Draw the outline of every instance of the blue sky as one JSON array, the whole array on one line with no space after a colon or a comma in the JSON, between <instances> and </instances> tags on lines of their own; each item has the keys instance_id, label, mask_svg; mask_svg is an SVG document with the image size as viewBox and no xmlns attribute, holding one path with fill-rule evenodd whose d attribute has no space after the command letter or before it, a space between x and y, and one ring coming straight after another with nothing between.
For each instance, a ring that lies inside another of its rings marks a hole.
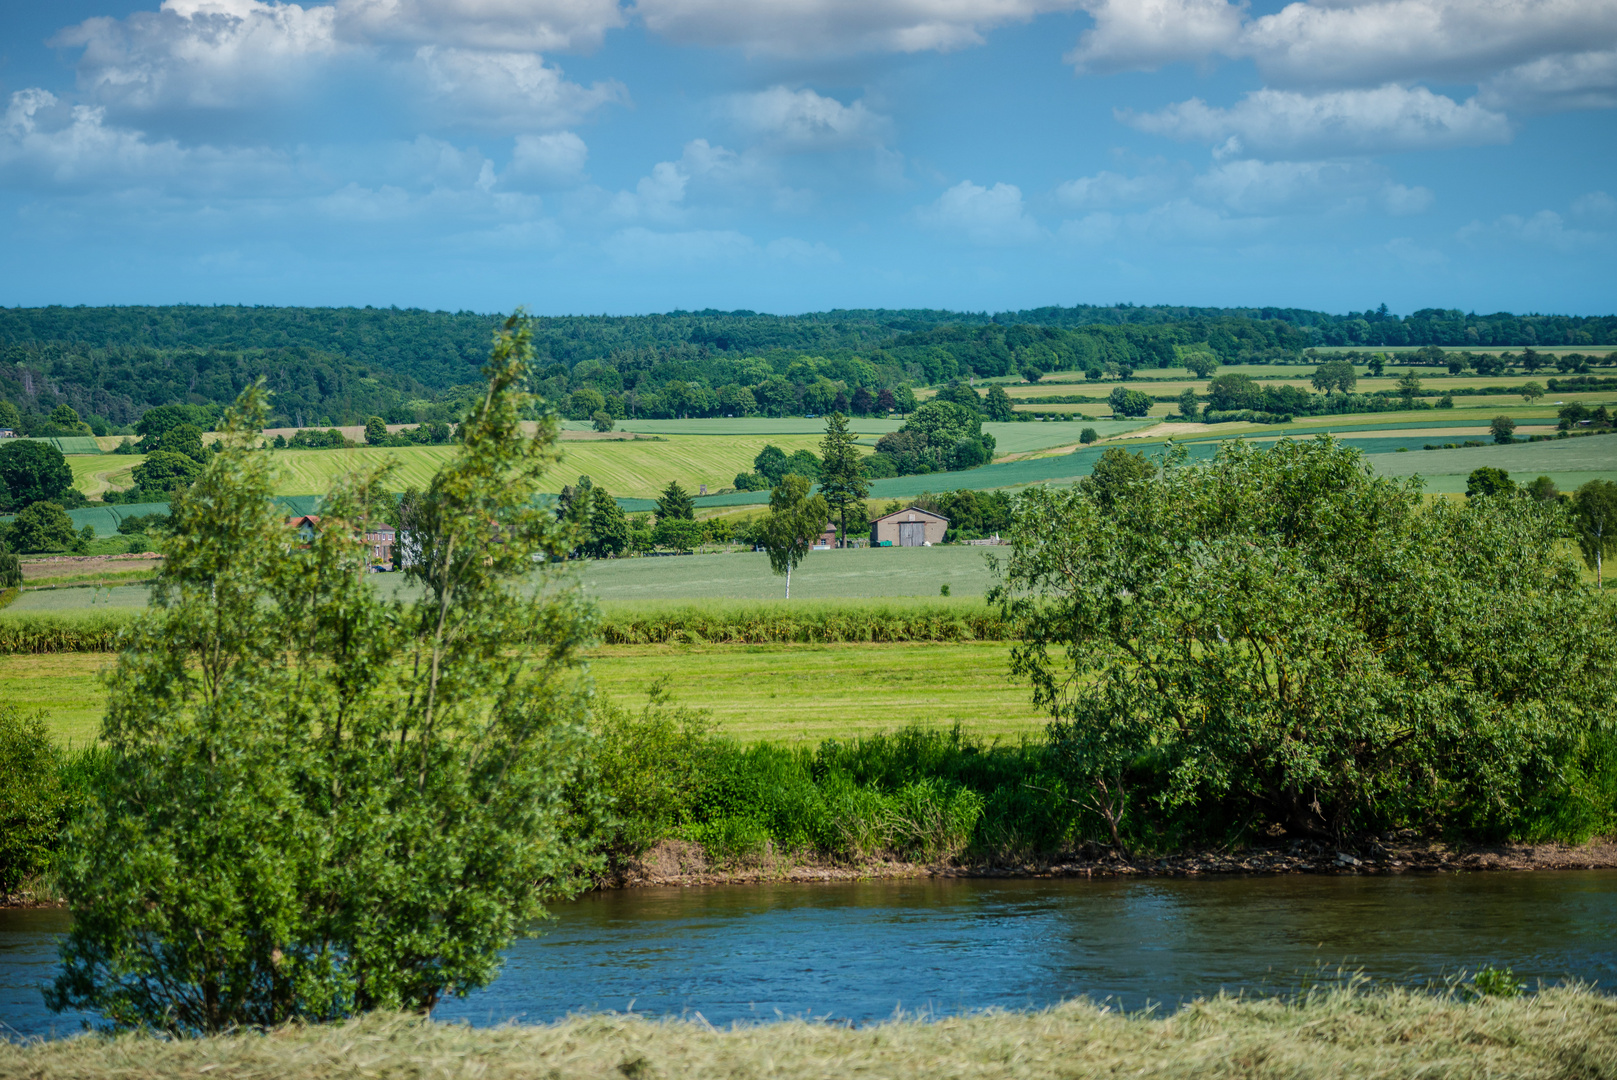
<instances>
[{"instance_id":1,"label":"blue sky","mask_svg":"<svg viewBox=\"0 0 1617 1080\"><path fill-rule=\"evenodd\" d=\"M154 303L363 304L614 315L710 306L787 312L873 306L989 310L1087 302L1419 308L1612 313L1617 288L1617 0L1318 0L1289 4L1216 0L347 0L299 5L255 0L56 0L51 4L0 2L0 305Z\"/></svg>"}]
</instances>

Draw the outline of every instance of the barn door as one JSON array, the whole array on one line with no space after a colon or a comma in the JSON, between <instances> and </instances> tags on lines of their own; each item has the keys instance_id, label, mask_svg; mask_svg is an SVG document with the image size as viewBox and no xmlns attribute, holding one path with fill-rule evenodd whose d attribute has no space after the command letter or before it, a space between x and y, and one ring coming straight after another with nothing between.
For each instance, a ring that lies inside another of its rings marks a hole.
<instances>
[{"instance_id":1,"label":"barn door","mask_svg":"<svg viewBox=\"0 0 1617 1080\"><path fill-rule=\"evenodd\" d=\"M924 522L900 522L899 527L899 534L900 546L924 546Z\"/></svg>"}]
</instances>

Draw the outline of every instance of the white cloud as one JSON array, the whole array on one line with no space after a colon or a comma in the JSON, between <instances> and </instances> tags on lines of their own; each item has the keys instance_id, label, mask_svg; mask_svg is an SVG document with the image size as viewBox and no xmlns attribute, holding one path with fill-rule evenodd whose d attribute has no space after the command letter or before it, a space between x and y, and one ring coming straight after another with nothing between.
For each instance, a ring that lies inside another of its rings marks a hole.
<instances>
[{"instance_id":1,"label":"white cloud","mask_svg":"<svg viewBox=\"0 0 1617 1080\"><path fill-rule=\"evenodd\" d=\"M1267 81L1291 85L1363 86L1422 78L1472 82L1543 56L1617 44L1617 0L1386 0L1366 3L1293 3L1274 14L1251 21L1235 52L1252 58Z\"/></svg>"},{"instance_id":2,"label":"white cloud","mask_svg":"<svg viewBox=\"0 0 1617 1080\"><path fill-rule=\"evenodd\" d=\"M1543 57L1503 72L1482 83L1478 97L1489 106L1544 112L1578 109L1612 108L1617 105L1617 49Z\"/></svg>"},{"instance_id":3,"label":"white cloud","mask_svg":"<svg viewBox=\"0 0 1617 1080\"><path fill-rule=\"evenodd\" d=\"M447 114L445 118L503 131L528 131L575 124L603 105L627 101L627 90L617 81L599 82L588 88L566 80L559 69L547 65L534 53L486 51L425 46L415 56L437 108Z\"/></svg>"},{"instance_id":4,"label":"white cloud","mask_svg":"<svg viewBox=\"0 0 1617 1080\"><path fill-rule=\"evenodd\" d=\"M1396 237L1386 243L1384 249L1401 262L1409 266L1425 268L1440 266L1448 262L1447 256L1440 251L1417 244L1411 237Z\"/></svg>"},{"instance_id":5,"label":"white cloud","mask_svg":"<svg viewBox=\"0 0 1617 1080\"><path fill-rule=\"evenodd\" d=\"M1580 196L1571 203L1571 212L1575 217L1598 222L1617 221L1617 201L1603 191L1593 191Z\"/></svg>"},{"instance_id":6,"label":"white cloud","mask_svg":"<svg viewBox=\"0 0 1617 1080\"><path fill-rule=\"evenodd\" d=\"M166 0L158 12L136 12L122 20L99 16L57 33L50 43L58 47L85 49L78 63L79 89L98 100L131 109L148 110L167 107L220 108L256 103L262 94L295 95L313 65L344 52L348 47L335 38L335 8L241 0Z\"/></svg>"},{"instance_id":7,"label":"white cloud","mask_svg":"<svg viewBox=\"0 0 1617 1080\"><path fill-rule=\"evenodd\" d=\"M749 53L793 56L844 55L868 52L899 52L946 51L983 43L983 32L1002 24L1026 21L1044 12L1074 9L1078 0L771 0L637 0L634 10L654 32L681 43L740 48Z\"/></svg>"},{"instance_id":8,"label":"white cloud","mask_svg":"<svg viewBox=\"0 0 1617 1080\"><path fill-rule=\"evenodd\" d=\"M687 142L678 161L657 162L649 174L638 181L634 191L618 192L611 200L606 213L618 221L650 221L663 224L683 223L694 213L704 210L713 212L733 210L736 206L765 201L775 211L793 213L804 211L813 201L812 193L791 188L781 183L773 160L754 151L737 152L700 138ZM700 197L694 200L687 198L693 193Z\"/></svg>"},{"instance_id":9,"label":"white cloud","mask_svg":"<svg viewBox=\"0 0 1617 1080\"><path fill-rule=\"evenodd\" d=\"M1020 189L1013 185L998 182L991 188L985 188L968 181L963 181L944 192L937 201L917 210L918 216L925 225L960 235L974 243L987 246L1017 245L1037 241L1044 234L1037 223L1026 211Z\"/></svg>"},{"instance_id":10,"label":"white cloud","mask_svg":"<svg viewBox=\"0 0 1617 1080\"><path fill-rule=\"evenodd\" d=\"M517 135L511 161L500 178L503 185L520 188L552 188L572 185L581 181L588 152L585 142L572 131L541 135Z\"/></svg>"},{"instance_id":11,"label":"white cloud","mask_svg":"<svg viewBox=\"0 0 1617 1080\"><path fill-rule=\"evenodd\" d=\"M782 85L754 93L735 95L729 101L729 112L739 126L780 146L796 149L826 149L863 145L879 145L887 138L891 125L889 119L868 109L862 100L847 105L808 89L790 90Z\"/></svg>"},{"instance_id":12,"label":"white cloud","mask_svg":"<svg viewBox=\"0 0 1617 1080\"><path fill-rule=\"evenodd\" d=\"M1104 73L1125 70L1154 70L1174 61L1199 61L1214 53L1230 53L1239 39L1246 3L1230 4L1223 0L1084 0L1082 6L1095 20L1096 26L1082 35L1079 44L1063 58L1080 71Z\"/></svg>"},{"instance_id":13,"label":"white cloud","mask_svg":"<svg viewBox=\"0 0 1617 1080\"><path fill-rule=\"evenodd\" d=\"M1175 61L1205 59L1218 54L1253 60L1268 84L1299 87L1361 87L1429 78L1473 83L1546 57L1609 49L1617 44L1617 0L1319 0L1286 4L1279 12L1249 19L1246 3L1204 0L1085 0L1084 7L1097 21L1066 59L1084 71L1151 70Z\"/></svg>"},{"instance_id":14,"label":"white cloud","mask_svg":"<svg viewBox=\"0 0 1617 1080\"><path fill-rule=\"evenodd\" d=\"M338 0L335 9L338 30L346 38L354 41L424 44L504 51L532 51L589 50L599 47L607 31L625 25L626 17L616 0Z\"/></svg>"},{"instance_id":15,"label":"white cloud","mask_svg":"<svg viewBox=\"0 0 1617 1080\"><path fill-rule=\"evenodd\" d=\"M267 151L184 147L172 140L150 140L144 133L107 125L103 108L81 105L67 105L43 89L32 88L12 93L6 112L4 132L0 132L0 185L16 188L39 188L62 194L112 189L148 189L180 194L254 194L295 179L289 158Z\"/></svg>"},{"instance_id":16,"label":"white cloud","mask_svg":"<svg viewBox=\"0 0 1617 1080\"><path fill-rule=\"evenodd\" d=\"M1247 159L1219 163L1195 181L1194 190L1201 201L1245 214L1269 214L1323 209L1356 210L1375 204L1390 215L1403 216L1424 212L1433 200L1433 192L1421 186L1411 187L1388 180L1384 167L1361 161L1289 161L1269 162Z\"/></svg>"},{"instance_id":17,"label":"white cloud","mask_svg":"<svg viewBox=\"0 0 1617 1080\"><path fill-rule=\"evenodd\" d=\"M1608 248L1612 239L1609 233L1568 227L1562 215L1546 209L1525 217L1512 214L1501 216L1490 223L1474 221L1458 231L1458 239L1474 243L1484 242L1549 249L1565 254Z\"/></svg>"},{"instance_id":18,"label":"white cloud","mask_svg":"<svg viewBox=\"0 0 1617 1080\"><path fill-rule=\"evenodd\" d=\"M1127 176L1109 171L1103 171L1093 176L1064 182L1055 189L1055 198L1063 206L1076 210L1113 208L1160 201L1177 191L1182 185L1179 177L1161 172L1146 173L1134 176Z\"/></svg>"},{"instance_id":19,"label":"white cloud","mask_svg":"<svg viewBox=\"0 0 1617 1080\"><path fill-rule=\"evenodd\" d=\"M1217 146L1222 157L1251 153L1270 157L1304 153L1370 153L1503 143L1511 138L1511 127L1505 115L1485 109L1473 99L1460 103L1421 87L1389 85L1369 90L1351 90L1311 94L1269 89L1257 90L1229 109L1210 106L1197 97L1150 114L1119 111L1117 118L1143 131Z\"/></svg>"},{"instance_id":20,"label":"white cloud","mask_svg":"<svg viewBox=\"0 0 1617 1080\"><path fill-rule=\"evenodd\" d=\"M437 119L515 132L567 126L598 107L628 99L622 84L611 80L584 87L568 81L532 49L597 45L604 30L623 21L614 0L556 0L548 5L521 0L340 0L334 5L301 5L257 0L166 0L158 12L137 12L124 19L94 18L59 33L52 44L84 49L77 64L79 92L118 114L158 115L171 110L249 110L315 96L323 81L351 78L395 103ZM401 51L390 46L420 41L420 48ZM327 85L325 94L344 92Z\"/></svg>"}]
</instances>

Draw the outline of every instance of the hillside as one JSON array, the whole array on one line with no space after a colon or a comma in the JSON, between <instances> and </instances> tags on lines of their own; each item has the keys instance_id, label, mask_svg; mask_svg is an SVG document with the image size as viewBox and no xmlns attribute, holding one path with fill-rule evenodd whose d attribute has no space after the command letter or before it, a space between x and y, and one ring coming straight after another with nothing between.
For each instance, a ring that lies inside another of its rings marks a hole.
<instances>
[{"instance_id":1,"label":"hillside","mask_svg":"<svg viewBox=\"0 0 1617 1080\"><path fill-rule=\"evenodd\" d=\"M1309 347L1593 347L1617 345L1617 317L1478 315L1430 308L1403 318L1381 310L1341 315L1280 308L1226 309L1079 305L994 314L923 310L845 310L790 316L708 310L655 315L543 317L535 322L535 345L542 359L534 390L561 404L580 389L598 392L609 409L627 416L784 415L826 411L841 394L939 383L955 378L1009 376L1030 368L1118 373L1169 365L1178 346L1204 346L1226 363L1292 361ZM222 405L261 374L274 392L275 424L293 426L352 424L378 414L396 423L449 416L481 364L497 315L392 309L167 306L0 308L0 394L26 419L29 431L44 435L43 418L62 402L116 431L158 404Z\"/></svg>"}]
</instances>

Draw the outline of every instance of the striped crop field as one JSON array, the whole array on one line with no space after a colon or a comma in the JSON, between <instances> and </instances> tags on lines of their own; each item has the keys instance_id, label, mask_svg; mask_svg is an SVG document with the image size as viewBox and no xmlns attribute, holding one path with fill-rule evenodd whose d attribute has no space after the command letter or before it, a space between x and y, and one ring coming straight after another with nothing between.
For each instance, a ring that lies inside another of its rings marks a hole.
<instances>
[{"instance_id":1,"label":"striped crop field","mask_svg":"<svg viewBox=\"0 0 1617 1080\"><path fill-rule=\"evenodd\" d=\"M67 455L66 460L73 474L74 487L88 497L95 498L110 489L125 489L133 486L131 470L145 461L145 455L102 455Z\"/></svg>"},{"instance_id":2,"label":"striped crop field","mask_svg":"<svg viewBox=\"0 0 1617 1080\"><path fill-rule=\"evenodd\" d=\"M752 471L753 460L766 444L776 445L788 454L798 449L818 450L819 435L739 434L726 437L667 435L654 440L569 442L562 444L563 460L546 475L546 486L554 492L584 474L616 496L652 498L674 479L694 494L703 483L711 490L731 486L737 473ZM389 460L399 463L392 486L426 488L435 472L454 451L450 446L273 451L274 458L285 474L275 493L288 495L324 493L334 478L345 473L376 467Z\"/></svg>"}]
</instances>

